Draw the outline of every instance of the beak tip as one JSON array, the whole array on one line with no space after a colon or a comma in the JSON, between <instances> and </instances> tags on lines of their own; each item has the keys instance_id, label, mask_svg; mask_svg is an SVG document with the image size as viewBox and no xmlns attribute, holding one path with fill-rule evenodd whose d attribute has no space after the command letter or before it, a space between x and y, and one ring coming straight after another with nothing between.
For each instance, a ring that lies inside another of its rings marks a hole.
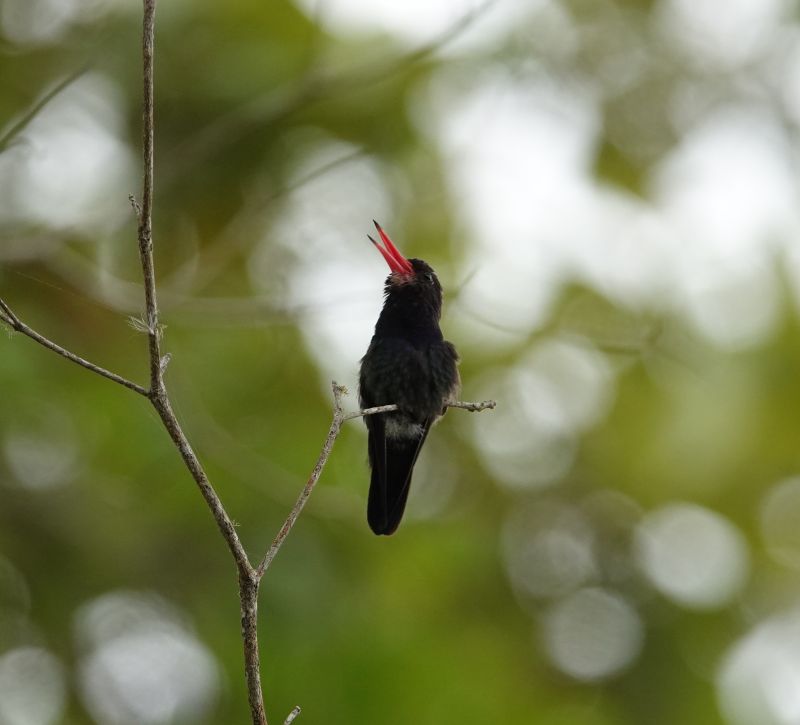
<instances>
[{"instance_id":1,"label":"beak tip","mask_svg":"<svg viewBox=\"0 0 800 725\"><path fill-rule=\"evenodd\" d=\"M413 273L413 269L410 263L397 249L391 240L381 227L376 220L372 220L377 230L384 245L383 247L371 236L367 235L372 244L378 249L388 264L393 273L408 275Z\"/></svg>"}]
</instances>

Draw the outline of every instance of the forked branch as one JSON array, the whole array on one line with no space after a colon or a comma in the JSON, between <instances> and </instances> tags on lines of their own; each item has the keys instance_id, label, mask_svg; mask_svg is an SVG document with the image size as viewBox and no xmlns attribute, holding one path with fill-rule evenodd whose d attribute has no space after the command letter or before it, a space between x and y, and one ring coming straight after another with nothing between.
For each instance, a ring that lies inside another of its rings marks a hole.
<instances>
[{"instance_id":1,"label":"forked branch","mask_svg":"<svg viewBox=\"0 0 800 725\"><path fill-rule=\"evenodd\" d=\"M346 388L332 380L332 388L334 399L334 415L326 438L316 464L308 480L288 516L256 570L256 574L260 580L277 554L295 523L319 479L344 422L355 418L399 410L396 404L378 406L345 414L342 405L342 397L348 393ZM496 408L496 401L489 400L478 403L453 401L447 403L447 408L459 408L474 412Z\"/></svg>"},{"instance_id":2,"label":"forked branch","mask_svg":"<svg viewBox=\"0 0 800 725\"><path fill-rule=\"evenodd\" d=\"M141 202L131 199L138 221L138 244L144 284L145 311L144 329L148 337L150 385L146 388L68 351L23 323L6 302L0 298L0 322L77 365L146 397L155 409L211 512L236 564L239 576L239 590L245 671L253 725L267 725L260 676L257 611L260 581L285 541L320 478L344 422L359 417L398 410L396 405L387 405L346 413L341 403L347 389L333 381L334 410L332 422L315 466L296 502L257 568L253 567L241 543L233 523L189 442L173 410L164 380L164 373L170 356L161 354L161 328L159 317L153 248L152 225L154 166L154 39L156 0L144 0L142 48L143 68L143 186ZM494 400L477 403L453 401L446 406L475 412L495 408ZM300 713L300 707L294 707L283 725L290 725Z\"/></svg>"}]
</instances>

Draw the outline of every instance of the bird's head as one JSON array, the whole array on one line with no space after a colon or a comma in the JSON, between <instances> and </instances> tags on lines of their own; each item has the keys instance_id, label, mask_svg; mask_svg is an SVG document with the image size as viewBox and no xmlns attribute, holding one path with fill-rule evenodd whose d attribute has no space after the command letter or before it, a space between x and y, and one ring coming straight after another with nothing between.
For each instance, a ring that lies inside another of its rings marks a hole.
<instances>
[{"instance_id":1,"label":"bird's head","mask_svg":"<svg viewBox=\"0 0 800 725\"><path fill-rule=\"evenodd\" d=\"M437 276L432 267L426 262L420 259L412 258L408 259L404 257L378 223L374 221L375 226L381 239L382 245L372 237L368 235L369 239L382 255L391 269L391 274L386 278L385 290L387 298L392 297L415 298L426 303L438 312L441 308L442 298L442 289Z\"/></svg>"}]
</instances>

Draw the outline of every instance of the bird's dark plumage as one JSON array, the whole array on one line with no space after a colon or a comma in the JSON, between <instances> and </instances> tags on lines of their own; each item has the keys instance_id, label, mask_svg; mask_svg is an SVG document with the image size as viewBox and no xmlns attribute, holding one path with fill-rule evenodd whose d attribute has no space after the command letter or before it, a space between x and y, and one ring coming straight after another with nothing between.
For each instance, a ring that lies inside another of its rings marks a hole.
<instances>
[{"instance_id":1,"label":"bird's dark plumage","mask_svg":"<svg viewBox=\"0 0 800 725\"><path fill-rule=\"evenodd\" d=\"M445 411L445 403L456 397L459 385L457 366L458 357L454 346L443 338L439 325L442 302L442 288L433 270L424 260L403 258L376 222L385 250L373 240L392 270L385 284L385 301L369 347L361 362L360 381L360 405L364 408L397 403L399 411L363 417L369 436L369 460L372 471L368 507L368 523L375 534L390 535L396 530L404 512L414 465L432 425Z\"/></svg>"}]
</instances>

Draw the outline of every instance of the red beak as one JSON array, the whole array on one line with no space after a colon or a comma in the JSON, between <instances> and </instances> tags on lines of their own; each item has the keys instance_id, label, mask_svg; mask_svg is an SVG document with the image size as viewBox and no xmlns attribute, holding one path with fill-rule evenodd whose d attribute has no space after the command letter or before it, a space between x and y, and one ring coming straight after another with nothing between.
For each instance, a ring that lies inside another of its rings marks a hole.
<instances>
[{"instance_id":1,"label":"red beak","mask_svg":"<svg viewBox=\"0 0 800 725\"><path fill-rule=\"evenodd\" d=\"M393 272L402 275L409 275L414 273L412 265L399 251L377 222L373 221L384 245L382 248L375 239L368 235L369 239L382 255Z\"/></svg>"}]
</instances>

